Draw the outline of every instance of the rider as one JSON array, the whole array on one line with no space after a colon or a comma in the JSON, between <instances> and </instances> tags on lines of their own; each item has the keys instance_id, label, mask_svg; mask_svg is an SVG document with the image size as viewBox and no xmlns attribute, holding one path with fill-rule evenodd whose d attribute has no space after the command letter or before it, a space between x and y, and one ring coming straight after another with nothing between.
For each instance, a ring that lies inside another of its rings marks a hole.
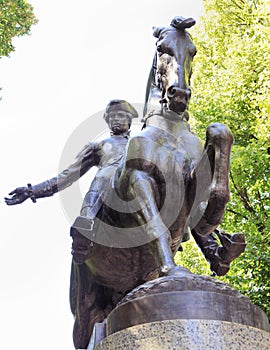
<instances>
[{"instance_id":1,"label":"rider","mask_svg":"<svg viewBox=\"0 0 270 350\"><path fill-rule=\"evenodd\" d=\"M102 195L108 186L111 175L124 153L129 136L132 119L138 117L138 113L132 105L124 100L115 99L110 101L105 110L104 118L111 132L110 137L98 142L89 142L78 155L74 163L55 177L34 186L28 183L27 187L21 187L17 188L9 194L12 198L5 198L6 205L13 205L20 204L30 197L33 202L38 198L51 196L71 185L89 170L89 169L96 165L99 169L95 178L91 186L84 199L80 214L81 216L77 218L71 229L71 235L73 239L73 248L72 253L76 262L84 262L89 252L92 242L79 233L78 226L85 225L91 226L94 218L100 208Z\"/></svg>"}]
</instances>

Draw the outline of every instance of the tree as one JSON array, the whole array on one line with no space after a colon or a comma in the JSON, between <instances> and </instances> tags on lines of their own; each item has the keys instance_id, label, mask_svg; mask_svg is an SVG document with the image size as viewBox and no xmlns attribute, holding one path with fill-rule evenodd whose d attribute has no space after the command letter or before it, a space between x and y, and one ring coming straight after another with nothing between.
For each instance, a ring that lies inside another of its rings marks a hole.
<instances>
[{"instance_id":1,"label":"tree","mask_svg":"<svg viewBox=\"0 0 270 350\"><path fill-rule=\"evenodd\" d=\"M250 298L252 302L260 307L270 316L270 213L270 171L269 167L270 155L270 66L270 0L204 0L205 13L200 24L194 27L193 34L198 51L195 61L194 72L192 80L193 92L190 109L190 114L194 116L194 127L197 133L204 139L205 127L212 122L218 121L227 124L234 134L235 142L232 152L230 177L231 197L221 226L229 233L242 232L246 235L247 246L246 250L233 265L230 272L223 280L228 282Z\"/></svg>"},{"instance_id":2,"label":"tree","mask_svg":"<svg viewBox=\"0 0 270 350\"><path fill-rule=\"evenodd\" d=\"M12 43L13 37L17 36L21 36L30 33L30 29L32 25L37 23L37 20L33 12L33 8L27 1L23 0L0 0L0 57L7 56L15 49Z\"/></svg>"}]
</instances>

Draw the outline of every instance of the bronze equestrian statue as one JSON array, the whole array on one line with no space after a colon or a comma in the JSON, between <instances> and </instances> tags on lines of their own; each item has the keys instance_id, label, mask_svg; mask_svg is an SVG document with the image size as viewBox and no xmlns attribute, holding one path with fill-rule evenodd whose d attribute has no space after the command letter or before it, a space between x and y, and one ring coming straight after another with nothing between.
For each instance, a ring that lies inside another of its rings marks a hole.
<instances>
[{"instance_id":1,"label":"bronze equestrian statue","mask_svg":"<svg viewBox=\"0 0 270 350\"><path fill-rule=\"evenodd\" d=\"M229 198L229 188L228 177L230 152L233 140L230 130L222 123L214 123L207 127L205 145L191 132L188 122L188 105L191 94L190 86L191 66L196 49L189 34L186 29L194 25L195 20L175 17L168 28L154 28L154 35L158 38L156 51L147 86L144 121L144 127L142 131L129 139L123 156L112 166L106 179L96 177L94 181L98 194L97 207L91 205L86 208L90 215L83 210L80 217L76 220L71 230L74 240L74 256L71 277L70 299L72 312L75 316L74 335L74 344L76 348L86 348L95 322L102 322L122 298L130 291L145 282L163 275L172 275L183 276L190 273L187 269L175 265L173 258L183 241L187 240L190 231L211 265L212 270L221 276L228 271L230 262L241 254L245 247L243 235L239 234L229 236L218 229ZM33 201L37 198L52 194L63 189L51 180L41 185L11 191L12 198L6 198L7 204L16 204L30 197ZM74 181L83 174L89 158L83 157L81 170L74 175ZM221 242L221 246L213 239L213 232L217 233Z\"/></svg>"}]
</instances>

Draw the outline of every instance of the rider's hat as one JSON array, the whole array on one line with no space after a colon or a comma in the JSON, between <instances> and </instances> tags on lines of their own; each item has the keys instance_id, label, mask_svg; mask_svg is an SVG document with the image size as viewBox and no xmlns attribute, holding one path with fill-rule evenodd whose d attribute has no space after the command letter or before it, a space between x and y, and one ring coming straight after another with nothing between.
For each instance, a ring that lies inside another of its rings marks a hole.
<instances>
[{"instance_id":1,"label":"rider's hat","mask_svg":"<svg viewBox=\"0 0 270 350\"><path fill-rule=\"evenodd\" d=\"M109 118L109 113L112 111L119 111L119 110L127 112L131 115L130 122L131 124L131 119L134 118L138 118L138 113L134 107L129 103L127 101L118 99L115 99L110 101L106 108L106 110L103 117L108 124Z\"/></svg>"}]
</instances>

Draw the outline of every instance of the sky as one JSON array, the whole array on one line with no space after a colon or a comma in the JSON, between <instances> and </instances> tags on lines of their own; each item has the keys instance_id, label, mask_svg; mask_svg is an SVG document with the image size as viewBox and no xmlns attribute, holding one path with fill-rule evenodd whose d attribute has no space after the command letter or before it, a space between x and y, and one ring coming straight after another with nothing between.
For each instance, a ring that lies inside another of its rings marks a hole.
<instances>
[{"instance_id":1,"label":"sky","mask_svg":"<svg viewBox=\"0 0 270 350\"><path fill-rule=\"evenodd\" d=\"M80 0L75 2L70 0L46 1L30 0L39 23L31 28L31 35L14 39L15 51L7 58L2 58L0 62L1 91L0 112L1 120L0 137L2 172L0 208L1 212L0 259L1 279L0 298L1 324L0 349L20 349L37 350L58 349L73 350L72 338L73 318L69 308L69 280L71 257L71 240L69 236L69 228L79 211L82 197L89 187L91 172L85 175L78 185L80 196L71 203L60 194L33 203L29 200L20 205L9 207L5 205L3 198L16 187L25 186L29 181L33 185L53 177L72 161L85 143L108 130L101 116L106 105L112 98L121 98L141 107L144 100L146 84L155 48L155 39L152 35L152 26L168 26L174 16L194 17L198 22L202 11L202 0L139 0L135 1L113 0L100 0L95 2Z\"/></svg>"}]
</instances>

